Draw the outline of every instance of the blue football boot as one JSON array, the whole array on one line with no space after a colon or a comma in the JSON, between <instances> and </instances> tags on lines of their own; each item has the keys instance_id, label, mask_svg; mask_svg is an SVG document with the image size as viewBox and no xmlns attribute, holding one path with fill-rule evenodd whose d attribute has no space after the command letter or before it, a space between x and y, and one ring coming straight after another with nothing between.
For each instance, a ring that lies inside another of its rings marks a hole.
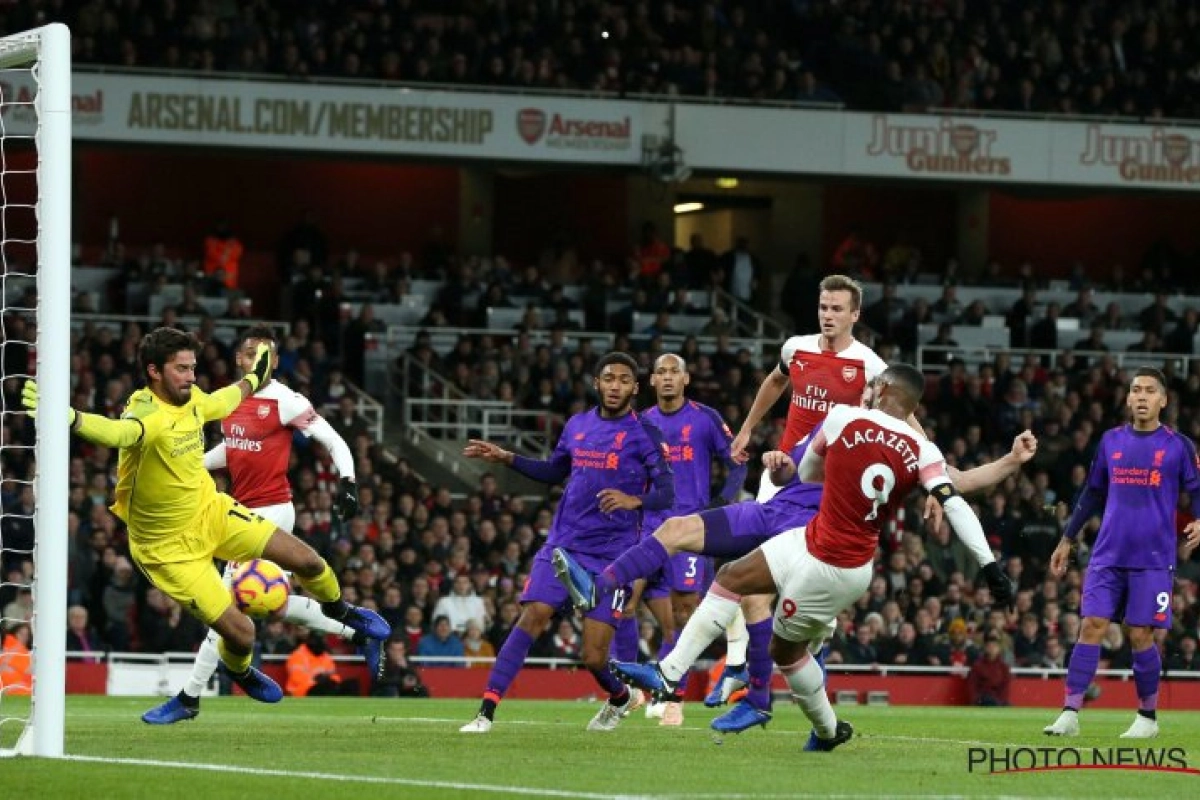
<instances>
[{"instance_id":1,"label":"blue football boot","mask_svg":"<svg viewBox=\"0 0 1200 800\"><path fill-rule=\"evenodd\" d=\"M372 610L357 606L349 605L347 614L339 621L353 630L361 633L369 638L384 641L391 635L391 627L381 616Z\"/></svg>"},{"instance_id":2,"label":"blue football boot","mask_svg":"<svg viewBox=\"0 0 1200 800\"><path fill-rule=\"evenodd\" d=\"M838 721L836 727L834 736L829 739L823 739L817 736L816 730L810 731L810 736L802 750L808 752L825 752L830 751L850 740L853 735L853 728L850 723L843 721Z\"/></svg>"},{"instance_id":3,"label":"blue football boot","mask_svg":"<svg viewBox=\"0 0 1200 800\"><path fill-rule=\"evenodd\" d=\"M199 715L199 705L185 705L177 695L144 713L141 718L146 724L161 725L166 725L193 719Z\"/></svg>"},{"instance_id":4,"label":"blue football boot","mask_svg":"<svg viewBox=\"0 0 1200 800\"><path fill-rule=\"evenodd\" d=\"M557 578L568 592L575 608L584 612L594 609L596 605L596 590L594 578L587 570L580 565L562 548L553 548L551 561Z\"/></svg>"},{"instance_id":5,"label":"blue football boot","mask_svg":"<svg viewBox=\"0 0 1200 800\"><path fill-rule=\"evenodd\" d=\"M659 702L678 702L682 700L677 684L665 679L657 664L643 664L631 662L619 662L611 659L608 666L618 678L628 685L644 690Z\"/></svg>"},{"instance_id":6,"label":"blue football boot","mask_svg":"<svg viewBox=\"0 0 1200 800\"><path fill-rule=\"evenodd\" d=\"M759 725L765 728L772 717L771 713L757 708L748 701L743 699L735 704L728 712L715 718L711 723L711 728L722 733L739 733Z\"/></svg>"},{"instance_id":7,"label":"blue football boot","mask_svg":"<svg viewBox=\"0 0 1200 800\"><path fill-rule=\"evenodd\" d=\"M249 697L260 702L269 703L277 703L283 699L283 691L275 681L264 673L251 666L243 676L237 676L229 673L231 680L245 692Z\"/></svg>"}]
</instances>

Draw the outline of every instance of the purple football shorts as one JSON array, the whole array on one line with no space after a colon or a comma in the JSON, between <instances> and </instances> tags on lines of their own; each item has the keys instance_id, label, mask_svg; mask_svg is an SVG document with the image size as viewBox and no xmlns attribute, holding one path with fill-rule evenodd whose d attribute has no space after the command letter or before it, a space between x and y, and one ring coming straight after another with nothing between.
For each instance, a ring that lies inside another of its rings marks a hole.
<instances>
[{"instance_id":1,"label":"purple football shorts","mask_svg":"<svg viewBox=\"0 0 1200 800\"><path fill-rule=\"evenodd\" d=\"M1081 616L1103 618L1133 626L1146 626L1158 628L1170 628L1172 621L1172 595L1175 575L1171 569L1130 569L1115 567L1089 567L1085 574L1081 607Z\"/></svg>"},{"instance_id":2,"label":"purple football shorts","mask_svg":"<svg viewBox=\"0 0 1200 800\"><path fill-rule=\"evenodd\" d=\"M551 560L552 545L545 545L538 552L520 598L520 603L537 602L546 604L564 613L570 613L573 607L568 593L557 578ZM628 594L628 588L623 588L615 592L604 592L598 597L596 607L583 615L587 618L596 620L616 627L622 617L622 610ZM568 549L569 553L576 562L593 574L597 574L610 564L613 559L583 555Z\"/></svg>"}]
</instances>

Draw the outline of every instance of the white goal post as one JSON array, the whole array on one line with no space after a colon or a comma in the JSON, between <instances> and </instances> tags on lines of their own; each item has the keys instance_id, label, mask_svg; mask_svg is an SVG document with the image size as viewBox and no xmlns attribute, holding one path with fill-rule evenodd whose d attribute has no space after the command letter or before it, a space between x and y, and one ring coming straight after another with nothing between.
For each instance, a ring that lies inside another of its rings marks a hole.
<instances>
[{"instance_id":1,"label":"white goal post","mask_svg":"<svg viewBox=\"0 0 1200 800\"><path fill-rule=\"evenodd\" d=\"M30 227L36 224L36 235L8 225L10 209L6 192L3 209L3 282L36 279L37 308L16 310L36 321L36 350L36 377L40 395L34 452L36 461L32 592L32 700L16 745L4 750L0 740L0 753L56 757L64 755L65 653L68 558L68 408L70 392L71 176L72 143L70 31L62 24L51 25L0 38L0 87L10 96L32 78L33 96L0 97L0 138L36 151L36 199L32 208ZM7 422L22 409L4 408ZM5 695L0 691L0 721L4 720ZM12 300L6 287L3 299L6 313ZM18 211L30 214L27 204ZM8 78L19 73L23 80ZM25 378L14 374L3 378Z\"/></svg>"}]
</instances>

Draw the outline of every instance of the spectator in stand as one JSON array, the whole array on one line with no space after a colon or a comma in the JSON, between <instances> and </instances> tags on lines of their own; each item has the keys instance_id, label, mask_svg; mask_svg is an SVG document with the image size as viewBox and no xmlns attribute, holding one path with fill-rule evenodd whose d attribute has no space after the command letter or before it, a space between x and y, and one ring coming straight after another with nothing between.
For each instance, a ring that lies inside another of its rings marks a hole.
<instances>
[{"instance_id":1,"label":"spectator in stand","mask_svg":"<svg viewBox=\"0 0 1200 800\"><path fill-rule=\"evenodd\" d=\"M407 640L403 637L392 637L385 646L385 656L380 675L376 677L373 683L371 694L378 697L415 697L422 698L430 696L428 690L422 682L418 670L409 663L407 652Z\"/></svg>"},{"instance_id":2,"label":"spectator in stand","mask_svg":"<svg viewBox=\"0 0 1200 800\"><path fill-rule=\"evenodd\" d=\"M1016 665L1024 667L1035 666L1041 662L1045 654L1045 638L1041 632L1037 616L1031 612L1027 612L1021 617L1018 631L1013 640L1013 652Z\"/></svg>"},{"instance_id":3,"label":"spectator in stand","mask_svg":"<svg viewBox=\"0 0 1200 800\"><path fill-rule=\"evenodd\" d=\"M403 632L407 640L408 648L411 652L416 652L421 640L425 636L424 615L422 609L414 605L409 605L405 612Z\"/></svg>"},{"instance_id":4,"label":"spectator in stand","mask_svg":"<svg viewBox=\"0 0 1200 800\"><path fill-rule=\"evenodd\" d=\"M923 360L925 364L932 365L946 364L957 352L960 345L953 337L953 325L948 322L942 322L938 326L936 335L925 344L933 348L924 351Z\"/></svg>"},{"instance_id":5,"label":"spectator in stand","mask_svg":"<svg viewBox=\"0 0 1200 800\"><path fill-rule=\"evenodd\" d=\"M689 248L684 258L691 288L702 290L708 290L721 283L717 258L714 252L705 246L702 235L694 232L689 239Z\"/></svg>"},{"instance_id":6,"label":"spectator in stand","mask_svg":"<svg viewBox=\"0 0 1200 800\"><path fill-rule=\"evenodd\" d=\"M945 637L940 639L936 644L932 652L933 663L942 666L961 668L968 667L977 659L978 652L974 644L970 641L966 622L960 616L949 623Z\"/></svg>"},{"instance_id":7,"label":"spectator in stand","mask_svg":"<svg viewBox=\"0 0 1200 800\"><path fill-rule=\"evenodd\" d=\"M31 650L32 646L31 626L28 622L18 620L9 622L8 627L0 638L0 696L18 696L31 694L33 677Z\"/></svg>"},{"instance_id":8,"label":"spectator in stand","mask_svg":"<svg viewBox=\"0 0 1200 800\"><path fill-rule=\"evenodd\" d=\"M652 286L663 269L670 255L670 248L659 236L656 224L647 220L642 226L640 238L634 250L634 258L637 264L636 280L646 288Z\"/></svg>"},{"instance_id":9,"label":"spectator in stand","mask_svg":"<svg viewBox=\"0 0 1200 800\"><path fill-rule=\"evenodd\" d=\"M1170 325L1178 320L1178 315L1168 306L1169 294L1165 291L1160 290L1155 292L1153 302L1141 310L1138 315L1138 327L1144 331L1150 331L1161 337L1167 333Z\"/></svg>"},{"instance_id":10,"label":"spectator in stand","mask_svg":"<svg viewBox=\"0 0 1200 800\"><path fill-rule=\"evenodd\" d=\"M473 619L468 622L462 639L464 654L467 658L484 659L495 659L496 651L491 642L483 637L483 630L478 621ZM470 662L469 667L476 668L490 669L491 661Z\"/></svg>"},{"instance_id":11,"label":"spectator in stand","mask_svg":"<svg viewBox=\"0 0 1200 800\"><path fill-rule=\"evenodd\" d=\"M848 641L844 651L844 659L846 664L867 665L877 663L879 659L875 644L875 634L870 626L864 624L857 627L853 638Z\"/></svg>"},{"instance_id":12,"label":"spectator in stand","mask_svg":"<svg viewBox=\"0 0 1200 800\"><path fill-rule=\"evenodd\" d=\"M1003 659L1000 636L997 632L988 632L985 637L984 652L971 666L967 677L968 701L973 706L1010 706L1010 694L1012 678L1010 669Z\"/></svg>"},{"instance_id":13,"label":"spectator in stand","mask_svg":"<svg viewBox=\"0 0 1200 800\"><path fill-rule=\"evenodd\" d=\"M213 230L204 240L204 250L203 271L209 281L230 290L239 289L240 265L244 250L242 242L233 234L230 223L226 218L218 221Z\"/></svg>"},{"instance_id":14,"label":"spectator in stand","mask_svg":"<svg viewBox=\"0 0 1200 800\"><path fill-rule=\"evenodd\" d=\"M723 255L720 262L725 282L724 288L739 301L757 307L756 302L760 302L768 290L765 266L758 257L751 253L749 238L745 236L737 236L733 249Z\"/></svg>"},{"instance_id":15,"label":"spectator in stand","mask_svg":"<svg viewBox=\"0 0 1200 800\"><path fill-rule=\"evenodd\" d=\"M1165 668L1169 671L1200 671L1200 654L1197 650L1197 639L1195 633L1184 633L1179 641L1178 649L1168 657Z\"/></svg>"},{"instance_id":16,"label":"spectator in stand","mask_svg":"<svg viewBox=\"0 0 1200 800\"><path fill-rule=\"evenodd\" d=\"M207 631L201 623L189 614L184 613L180 604L152 586L146 592L144 605L138 618L139 649L143 652L155 653L164 652L193 652L205 638Z\"/></svg>"},{"instance_id":17,"label":"spectator in stand","mask_svg":"<svg viewBox=\"0 0 1200 800\"><path fill-rule=\"evenodd\" d=\"M417 656L423 658L434 658L439 659L429 663L435 666L458 667L466 666L464 661L460 660L465 654L462 641L452 629L449 618L445 616L437 616L434 622L433 631L422 636L417 647Z\"/></svg>"},{"instance_id":18,"label":"spectator in stand","mask_svg":"<svg viewBox=\"0 0 1200 800\"><path fill-rule=\"evenodd\" d=\"M836 249L832 259L833 271L842 273L861 280L873 280L879 261L879 256L874 244L867 240L859 228L854 227Z\"/></svg>"},{"instance_id":19,"label":"spectator in stand","mask_svg":"<svg viewBox=\"0 0 1200 800\"><path fill-rule=\"evenodd\" d=\"M1046 306L1045 315L1035 323L1030 331L1028 345L1033 349L1058 350L1058 329L1061 312L1060 305L1056 302L1051 302Z\"/></svg>"},{"instance_id":20,"label":"spectator in stand","mask_svg":"<svg viewBox=\"0 0 1200 800\"><path fill-rule=\"evenodd\" d=\"M582 647L582 638L569 619L564 618L560 622L552 638L552 654L554 658L575 661L580 659Z\"/></svg>"},{"instance_id":21,"label":"spectator in stand","mask_svg":"<svg viewBox=\"0 0 1200 800\"><path fill-rule=\"evenodd\" d=\"M316 213L314 209L306 209L298 223L281 238L277 252L277 263L280 269L280 275L283 282L288 282L290 277L288 270L294 262L295 251L303 251L308 262L323 267L329 264L328 238L317 222Z\"/></svg>"},{"instance_id":22,"label":"spectator in stand","mask_svg":"<svg viewBox=\"0 0 1200 800\"><path fill-rule=\"evenodd\" d=\"M295 697L326 695L335 695L341 693L341 677L337 674L336 664L328 650L324 635L318 632L310 632L302 626L296 626L301 635L302 642L286 660L286 690L288 695Z\"/></svg>"},{"instance_id":23,"label":"spectator in stand","mask_svg":"<svg viewBox=\"0 0 1200 800\"><path fill-rule=\"evenodd\" d=\"M1192 355L1195 351L1195 340L1200 331L1200 312L1196 308L1188 307L1184 312L1178 323L1166 336L1163 345L1163 351L1168 353Z\"/></svg>"},{"instance_id":24,"label":"spectator in stand","mask_svg":"<svg viewBox=\"0 0 1200 800\"><path fill-rule=\"evenodd\" d=\"M450 593L436 602L433 613L435 620L446 618L450 623L452 630L461 637L473 621L481 632L488 623L483 601L475 592L468 574L463 573L455 576Z\"/></svg>"},{"instance_id":25,"label":"spectator in stand","mask_svg":"<svg viewBox=\"0 0 1200 800\"><path fill-rule=\"evenodd\" d=\"M1083 286L1078 291L1075 299L1062 309L1062 316L1079 320L1080 329L1091 327L1094 320L1101 316L1101 310L1094 301L1094 290L1089 286Z\"/></svg>"},{"instance_id":26,"label":"spectator in stand","mask_svg":"<svg viewBox=\"0 0 1200 800\"><path fill-rule=\"evenodd\" d=\"M818 80L813 71L807 68L799 73L798 84L795 98L797 102L815 104L842 103L841 97L827 85Z\"/></svg>"},{"instance_id":27,"label":"spectator in stand","mask_svg":"<svg viewBox=\"0 0 1200 800\"><path fill-rule=\"evenodd\" d=\"M98 664L102 659L103 654L108 648L106 644L89 622L89 613L86 607L77 605L68 607L68 628L66 636L66 651L71 652L77 652L86 654L82 660Z\"/></svg>"}]
</instances>

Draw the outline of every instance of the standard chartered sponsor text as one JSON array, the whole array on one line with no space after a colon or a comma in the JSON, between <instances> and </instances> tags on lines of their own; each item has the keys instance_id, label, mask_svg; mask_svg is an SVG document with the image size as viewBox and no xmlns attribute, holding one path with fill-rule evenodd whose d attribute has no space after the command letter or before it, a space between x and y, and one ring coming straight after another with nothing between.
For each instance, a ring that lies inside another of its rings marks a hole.
<instances>
[{"instance_id":1,"label":"standard chartered sponsor text","mask_svg":"<svg viewBox=\"0 0 1200 800\"><path fill-rule=\"evenodd\" d=\"M132 95L127 122L131 129L173 130L200 133L220 133L461 144L481 145L493 128L494 115L491 109L386 104L345 101L319 101L263 98L251 99L233 96L148 92L136 92Z\"/></svg>"}]
</instances>

